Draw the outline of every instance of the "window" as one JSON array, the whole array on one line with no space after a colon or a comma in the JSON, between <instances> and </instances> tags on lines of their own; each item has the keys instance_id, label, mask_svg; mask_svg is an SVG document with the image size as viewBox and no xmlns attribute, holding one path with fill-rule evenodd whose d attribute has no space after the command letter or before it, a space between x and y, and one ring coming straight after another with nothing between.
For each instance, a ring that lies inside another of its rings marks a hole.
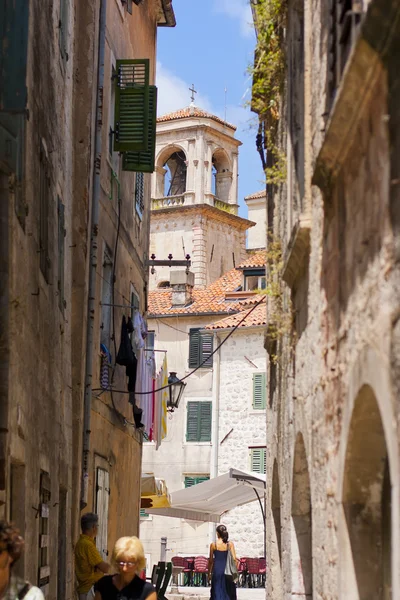
<instances>
[{"instance_id":1,"label":"window","mask_svg":"<svg viewBox=\"0 0 400 600\"><path fill-rule=\"evenodd\" d=\"M186 441L191 442L211 442L211 427L212 415L211 417L212 403L209 401L189 401L187 404L187 418Z\"/></svg>"},{"instance_id":2,"label":"window","mask_svg":"<svg viewBox=\"0 0 400 600\"><path fill-rule=\"evenodd\" d=\"M266 447L259 447L257 448L250 448L250 470L255 473L264 474L266 473Z\"/></svg>"},{"instance_id":3,"label":"window","mask_svg":"<svg viewBox=\"0 0 400 600\"><path fill-rule=\"evenodd\" d=\"M58 295L58 301L60 310L64 311L65 306L64 283L64 267L65 245L65 237L66 233L65 228L65 208L59 197L58 197L58 275L57 279Z\"/></svg>"},{"instance_id":4,"label":"window","mask_svg":"<svg viewBox=\"0 0 400 600\"><path fill-rule=\"evenodd\" d=\"M50 507L51 491L50 478L47 472L41 472L40 479L40 492L39 515L39 559L38 582L38 587L41 588L45 596L50 579L49 551L49 536L50 532L49 525Z\"/></svg>"},{"instance_id":5,"label":"window","mask_svg":"<svg viewBox=\"0 0 400 600\"><path fill-rule=\"evenodd\" d=\"M205 368L213 366L213 359L212 355L213 349L213 336L210 334L200 333L200 329L196 328L197 329L190 329L189 336L189 368L198 368L200 365Z\"/></svg>"},{"instance_id":6,"label":"window","mask_svg":"<svg viewBox=\"0 0 400 600\"><path fill-rule=\"evenodd\" d=\"M244 291L253 291L259 289L266 289L266 283L265 268L261 269L244 271Z\"/></svg>"},{"instance_id":7,"label":"window","mask_svg":"<svg viewBox=\"0 0 400 600\"><path fill-rule=\"evenodd\" d=\"M352 46L355 41L363 10L363 4L362 0L330 0L330 28L329 35L330 39L329 48L329 90L332 103L337 87L338 87Z\"/></svg>"},{"instance_id":8,"label":"window","mask_svg":"<svg viewBox=\"0 0 400 600\"><path fill-rule=\"evenodd\" d=\"M266 408L266 373L253 373L253 409L261 410Z\"/></svg>"},{"instance_id":9,"label":"window","mask_svg":"<svg viewBox=\"0 0 400 600\"><path fill-rule=\"evenodd\" d=\"M109 474L107 470L98 467L96 470L96 513L99 519L98 526L98 532L96 538L96 545L100 553L106 562L108 555L107 544L108 546L108 513L110 489L109 488Z\"/></svg>"},{"instance_id":10,"label":"window","mask_svg":"<svg viewBox=\"0 0 400 600\"><path fill-rule=\"evenodd\" d=\"M186 475L184 479L184 488L188 488L208 480L210 479L209 475Z\"/></svg>"},{"instance_id":11,"label":"window","mask_svg":"<svg viewBox=\"0 0 400 600\"><path fill-rule=\"evenodd\" d=\"M61 56L64 61L68 61L68 31L69 9L69 0L60 0L60 8L59 31L59 44L60 52Z\"/></svg>"},{"instance_id":12,"label":"window","mask_svg":"<svg viewBox=\"0 0 400 600\"><path fill-rule=\"evenodd\" d=\"M50 179L48 175L48 166L43 146L40 152L39 187L40 185L39 229L39 241L40 263L40 269L47 283L49 282L50 267L49 246L49 206L50 184Z\"/></svg>"},{"instance_id":13,"label":"window","mask_svg":"<svg viewBox=\"0 0 400 600\"><path fill-rule=\"evenodd\" d=\"M147 334L147 336L145 344L147 349L150 350L154 350L155 346L155 331L151 330L149 330Z\"/></svg>"},{"instance_id":14,"label":"window","mask_svg":"<svg viewBox=\"0 0 400 600\"><path fill-rule=\"evenodd\" d=\"M136 212L141 220L143 215L144 209L144 174L140 172L136 173L135 190L135 208Z\"/></svg>"},{"instance_id":15,"label":"window","mask_svg":"<svg viewBox=\"0 0 400 600\"><path fill-rule=\"evenodd\" d=\"M113 263L111 251L107 245L104 247L102 277L101 323L100 327L101 329L100 342L104 344L109 349L111 329L112 302L113 296L112 289L113 267Z\"/></svg>"}]
</instances>

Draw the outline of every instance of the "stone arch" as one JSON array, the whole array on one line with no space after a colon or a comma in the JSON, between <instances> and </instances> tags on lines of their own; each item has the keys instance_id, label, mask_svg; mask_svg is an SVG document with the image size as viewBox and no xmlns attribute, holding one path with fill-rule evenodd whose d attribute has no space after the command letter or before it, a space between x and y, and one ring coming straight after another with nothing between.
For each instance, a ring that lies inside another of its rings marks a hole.
<instances>
[{"instance_id":1,"label":"stone arch","mask_svg":"<svg viewBox=\"0 0 400 600\"><path fill-rule=\"evenodd\" d=\"M228 203L229 201L232 182L232 167L227 153L221 147L214 150L212 157L212 169L213 173L212 192L218 199Z\"/></svg>"},{"instance_id":2,"label":"stone arch","mask_svg":"<svg viewBox=\"0 0 400 600\"><path fill-rule=\"evenodd\" d=\"M380 411L374 391L370 385L364 384L360 389L355 400L348 432L342 486L342 520L340 531L341 555L341 587L348 597L370 600L377 598L388 600L392 598L391 545L391 526L392 498L388 451Z\"/></svg>"},{"instance_id":3,"label":"stone arch","mask_svg":"<svg viewBox=\"0 0 400 600\"><path fill-rule=\"evenodd\" d=\"M291 593L305 600L312 597L313 580L312 571L312 526L311 489L309 471L303 435L299 432L296 438L294 453L292 488L291 525Z\"/></svg>"},{"instance_id":4,"label":"stone arch","mask_svg":"<svg viewBox=\"0 0 400 600\"><path fill-rule=\"evenodd\" d=\"M162 197L180 195L186 191L187 179L187 167L188 163L185 150L176 143L163 149L159 154L156 161L156 197Z\"/></svg>"},{"instance_id":5,"label":"stone arch","mask_svg":"<svg viewBox=\"0 0 400 600\"><path fill-rule=\"evenodd\" d=\"M270 546L270 575L269 579L270 591L271 598L282 598L282 577L281 562L282 558L281 553L281 499L278 466L276 458L273 467L271 502L271 510L272 518L271 523Z\"/></svg>"}]
</instances>

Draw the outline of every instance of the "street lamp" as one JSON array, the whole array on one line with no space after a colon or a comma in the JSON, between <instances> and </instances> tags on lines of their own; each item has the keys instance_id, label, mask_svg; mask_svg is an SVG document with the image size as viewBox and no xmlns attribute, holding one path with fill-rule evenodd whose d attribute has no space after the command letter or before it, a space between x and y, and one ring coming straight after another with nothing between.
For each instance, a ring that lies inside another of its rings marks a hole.
<instances>
[{"instance_id":1,"label":"street lamp","mask_svg":"<svg viewBox=\"0 0 400 600\"><path fill-rule=\"evenodd\" d=\"M186 384L178 378L176 372L171 372L168 379L169 389L169 398L167 402L167 410L170 412L174 412L175 409L178 408Z\"/></svg>"}]
</instances>

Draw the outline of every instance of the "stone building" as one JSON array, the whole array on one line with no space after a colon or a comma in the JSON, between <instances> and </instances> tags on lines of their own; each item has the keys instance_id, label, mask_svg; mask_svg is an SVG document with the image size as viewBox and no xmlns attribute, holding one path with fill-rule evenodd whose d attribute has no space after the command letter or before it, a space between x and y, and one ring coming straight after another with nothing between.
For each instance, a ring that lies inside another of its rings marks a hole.
<instances>
[{"instance_id":1,"label":"stone building","mask_svg":"<svg viewBox=\"0 0 400 600\"><path fill-rule=\"evenodd\" d=\"M99 548L106 557L118 535L138 532L142 439L134 427L132 410L126 394L104 392L100 383L100 342L109 347L109 363L114 365L122 314L130 314L132 307L144 312L146 305L150 182L151 154L132 152L147 147L154 125L142 117L141 138L128 156L114 152L113 141L122 142L124 121L120 110L118 123L113 115L125 90L121 64L129 67L128 79L134 76L150 115L155 112L154 87L157 26L175 26L171 0L152 0L142 4L133 0L49 1L4 1L0 7L1 50L0 55L0 331L1 364L0 405L0 516L14 520L26 538L25 562L20 560L17 570L42 588L48 599L73 598L75 582L72 557L73 546L79 535L80 508L100 512ZM124 392L127 383L120 366L115 371L115 385Z\"/></svg>"},{"instance_id":2,"label":"stone building","mask_svg":"<svg viewBox=\"0 0 400 600\"><path fill-rule=\"evenodd\" d=\"M282 243L284 261L281 309L288 315L293 308L292 330L286 329L276 336L279 315L270 302L266 344L269 360L267 427L267 509L267 559L271 568L267 586L267 598L384 599L400 597L399 464L399 217L399 31L400 3L387 1L314 3L289 0L285 41L286 77L280 127L282 149L286 150L287 178L284 185L270 185L268 222L272 241Z\"/></svg>"},{"instance_id":3,"label":"stone building","mask_svg":"<svg viewBox=\"0 0 400 600\"><path fill-rule=\"evenodd\" d=\"M252 224L238 216L238 152L241 142L234 137L237 127L193 105L184 109L159 117L157 123L155 172L152 179L152 203L150 253L164 261L169 253L176 259L183 259L190 254L196 287L205 287L239 263L245 256L245 232ZM169 267L158 267L156 272L150 279L151 289L161 286L169 280Z\"/></svg>"},{"instance_id":4,"label":"stone building","mask_svg":"<svg viewBox=\"0 0 400 600\"><path fill-rule=\"evenodd\" d=\"M151 291L149 295L148 329L154 333L155 349L167 352L169 371L176 371L179 377L189 375L181 405L169 416L167 436L158 450L152 442L145 442L143 448L143 471L165 479L169 491L176 491L199 483L228 471L231 466L246 471L265 472L265 429L258 426L265 420L265 355L263 344L265 325L265 305L255 306L261 298L255 290L262 286L265 268L265 250L252 255L204 289L198 289L183 271L177 273L188 278L188 295L185 304L176 304L181 295L180 286L174 282L176 272L171 272L171 287ZM215 525L193 521L148 514L143 509L141 516L140 535L149 554L148 559L153 564L160 559L160 536L167 536L168 559L175 555L208 555L209 543L215 539ZM261 556L263 552L263 523L260 508L255 497L255 502L232 511L224 518L238 551L243 555ZM240 321L240 325L221 349L216 349Z\"/></svg>"}]
</instances>

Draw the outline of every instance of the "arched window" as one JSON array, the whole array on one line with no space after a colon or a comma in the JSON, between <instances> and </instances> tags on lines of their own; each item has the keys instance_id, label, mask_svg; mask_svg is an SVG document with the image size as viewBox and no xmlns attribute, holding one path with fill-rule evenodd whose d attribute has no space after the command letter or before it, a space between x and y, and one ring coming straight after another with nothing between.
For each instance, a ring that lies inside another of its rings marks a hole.
<instances>
[{"instance_id":1,"label":"arched window","mask_svg":"<svg viewBox=\"0 0 400 600\"><path fill-rule=\"evenodd\" d=\"M217 149L214 153L212 159L212 192L216 198L225 202L228 203L229 199L232 181L232 174L228 158L225 152L221 149Z\"/></svg>"},{"instance_id":2,"label":"arched window","mask_svg":"<svg viewBox=\"0 0 400 600\"><path fill-rule=\"evenodd\" d=\"M170 282L167 280L162 280L164 281L160 281L157 285L158 288L169 288L170 286Z\"/></svg>"},{"instance_id":3,"label":"arched window","mask_svg":"<svg viewBox=\"0 0 400 600\"><path fill-rule=\"evenodd\" d=\"M174 196L183 194L186 190L187 168L187 163L185 155L183 151L177 151L170 155L170 156L164 165L166 172L164 178L164 196Z\"/></svg>"}]
</instances>

